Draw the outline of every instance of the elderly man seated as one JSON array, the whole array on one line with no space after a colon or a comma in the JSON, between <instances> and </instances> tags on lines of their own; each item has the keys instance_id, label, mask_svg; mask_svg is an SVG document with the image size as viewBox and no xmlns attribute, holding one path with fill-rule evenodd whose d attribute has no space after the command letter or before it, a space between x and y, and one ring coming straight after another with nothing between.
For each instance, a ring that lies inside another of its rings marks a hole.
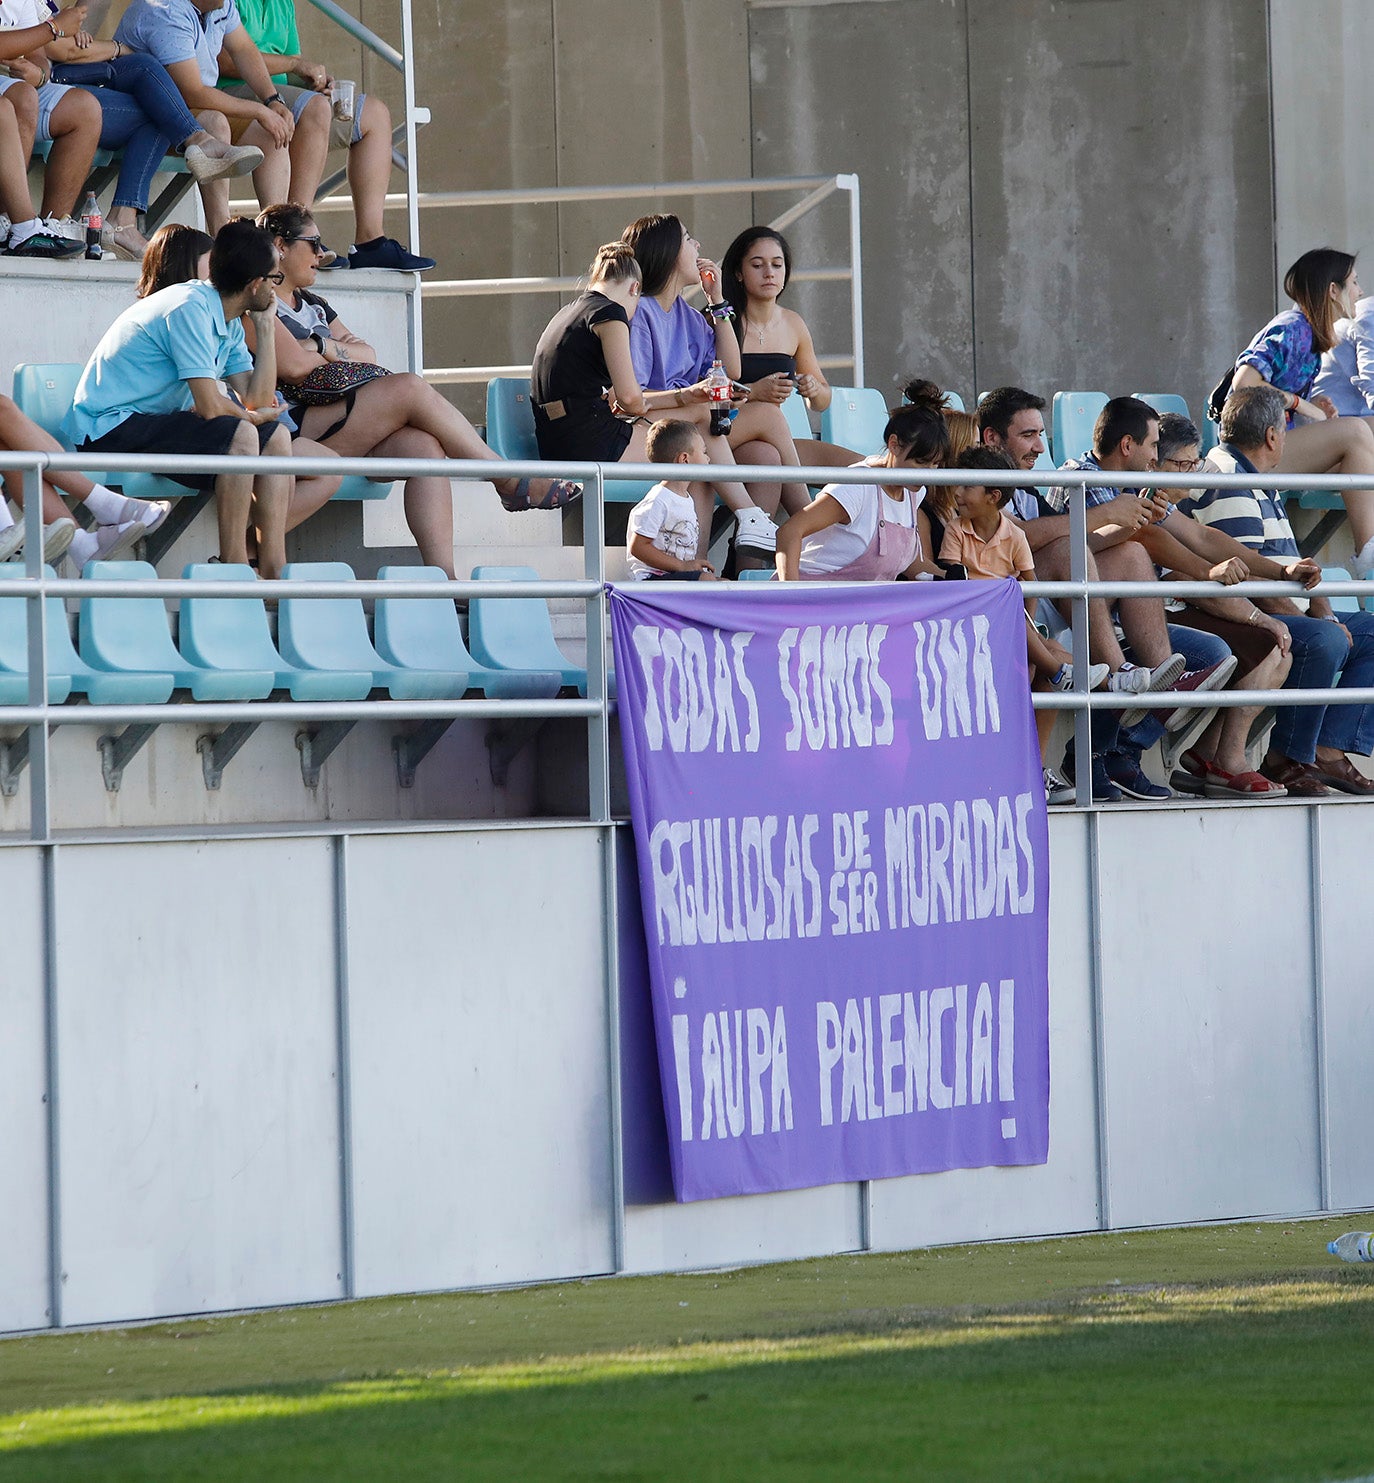
<instances>
[{"instance_id":1,"label":"elderly man seated","mask_svg":"<svg viewBox=\"0 0 1374 1483\"><path fill-rule=\"evenodd\" d=\"M1347 753L1369 756L1374 749L1374 705L1335 704L1280 708L1261 772L1295 797L1326 797L1332 788L1360 797L1374 795L1374 781L1354 767ZM1326 598L1257 598L1255 606L1279 619L1292 636L1292 661L1287 687L1303 689L1374 687L1374 615L1361 611L1336 616ZM1286 430L1285 397L1270 386L1252 386L1233 392L1225 402L1220 429L1221 442L1206 464L1216 472L1268 473L1276 468L1282 456ZM1184 508L1199 521L1230 536L1251 551L1289 568L1300 559L1296 540L1276 493L1262 489L1212 488L1185 502Z\"/></svg>"}]
</instances>

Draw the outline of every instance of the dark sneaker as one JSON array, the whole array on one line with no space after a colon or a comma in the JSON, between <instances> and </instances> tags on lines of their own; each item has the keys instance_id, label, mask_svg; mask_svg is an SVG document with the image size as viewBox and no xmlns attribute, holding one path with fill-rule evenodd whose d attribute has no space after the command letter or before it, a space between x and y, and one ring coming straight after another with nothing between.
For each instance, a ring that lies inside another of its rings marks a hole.
<instances>
[{"instance_id":1,"label":"dark sneaker","mask_svg":"<svg viewBox=\"0 0 1374 1483\"><path fill-rule=\"evenodd\" d=\"M1117 753L1107 759L1105 765L1106 776L1119 792L1129 797L1145 801L1166 801L1174 796L1169 788L1153 783L1143 771L1135 758Z\"/></svg>"},{"instance_id":2,"label":"dark sneaker","mask_svg":"<svg viewBox=\"0 0 1374 1483\"><path fill-rule=\"evenodd\" d=\"M17 244L8 245L5 249L6 255L47 259L62 259L81 255L85 249L84 244L52 232L40 229L32 233Z\"/></svg>"},{"instance_id":3,"label":"dark sneaker","mask_svg":"<svg viewBox=\"0 0 1374 1483\"><path fill-rule=\"evenodd\" d=\"M1103 757L1093 757L1091 767L1092 802L1097 803L1114 803L1121 801L1122 793L1108 775ZM1072 785L1076 780L1075 760L1072 752L1066 752L1061 770L1064 776Z\"/></svg>"},{"instance_id":4,"label":"dark sneaker","mask_svg":"<svg viewBox=\"0 0 1374 1483\"><path fill-rule=\"evenodd\" d=\"M394 239L384 237L380 242L362 247L353 246L348 253L348 266L354 269L372 268L396 271L419 272L436 267L436 260L410 253Z\"/></svg>"}]
</instances>

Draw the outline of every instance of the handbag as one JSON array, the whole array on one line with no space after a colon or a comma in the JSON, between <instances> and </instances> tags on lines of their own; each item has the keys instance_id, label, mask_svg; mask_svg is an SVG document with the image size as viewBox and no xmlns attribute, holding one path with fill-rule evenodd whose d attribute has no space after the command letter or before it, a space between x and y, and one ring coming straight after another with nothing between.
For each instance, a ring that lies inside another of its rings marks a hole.
<instances>
[{"instance_id":1,"label":"handbag","mask_svg":"<svg viewBox=\"0 0 1374 1483\"><path fill-rule=\"evenodd\" d=\"M288 401L294 404L308 406L326 405L347 399L352 392L371 381L393 374L388 369L372 363L361 361L332 361L317 367L299 382L278 382Z\"/></svg>"},{"instance_id":2,"label":"handbag","mask_svg":"<svg viewBox=\"0 0 1374 1483\"><path fill-rule=\"evenodd\" d=\"M1213 389L1208 398L1206 405L1206 414L1211 421L1219 424L1226 399L1230 392L1235 372L1234 364Z\"/></svg>"}]
</instances>

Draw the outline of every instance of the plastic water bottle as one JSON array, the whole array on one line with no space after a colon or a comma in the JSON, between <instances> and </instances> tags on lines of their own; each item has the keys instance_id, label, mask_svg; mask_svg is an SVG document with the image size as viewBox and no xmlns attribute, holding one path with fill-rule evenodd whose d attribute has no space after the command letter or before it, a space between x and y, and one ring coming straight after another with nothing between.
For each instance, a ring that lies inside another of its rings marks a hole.
<instances>
[{"instance_id":1,"label":"plastic water bottle","mask_svg":"<svg viewBox=\"0 0 1374 1483\"><path fill-rule=\"evenodd\" d=\"M721 361L716 359L705 382L711 400L710 430L712 436L724 436L728 431L730 419L731 381L724 369Z\"/></svg>"},{"instance_id":2,"label":"plastic water bottle","mask_svg":"<svg viewBox=\"0 0 1374 1483\"><path fill-rule=\"evenodd\" d=\"M1374 1233L1351 1231L1328 1243L1328 1252L1349 1263L1365 1263L1374 1261Z\"/></svg>"},{"instance_id":3,"label":"plastic water bottle","mask_svg":"<svg viewBox=\"0 0 1374 1483\"><path fill-rule=\"evenodd\" d=\"M93 191L88 191L82 210L82 223L85 229L85 258L89 260L99 260L103 257L101 244L103 221L98 200Z\"/></svg>"}]
</instances>

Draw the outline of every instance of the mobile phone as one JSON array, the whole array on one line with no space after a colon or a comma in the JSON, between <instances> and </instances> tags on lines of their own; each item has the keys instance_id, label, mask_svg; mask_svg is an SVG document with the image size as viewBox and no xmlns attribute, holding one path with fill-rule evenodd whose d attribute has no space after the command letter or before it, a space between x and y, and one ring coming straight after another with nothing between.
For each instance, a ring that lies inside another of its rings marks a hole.
<instances>
[{"instance_id":1,"label":"mobile phone","mask_svg":"<svg viewBox=\"0 0 1374 1483\"><path fill-rule=\"evenodd\" d=\"M749 397L751 388L747 385L737 381L732 380L730 384L732 395L736 397Z\"/></svg>"}]
</instances>

